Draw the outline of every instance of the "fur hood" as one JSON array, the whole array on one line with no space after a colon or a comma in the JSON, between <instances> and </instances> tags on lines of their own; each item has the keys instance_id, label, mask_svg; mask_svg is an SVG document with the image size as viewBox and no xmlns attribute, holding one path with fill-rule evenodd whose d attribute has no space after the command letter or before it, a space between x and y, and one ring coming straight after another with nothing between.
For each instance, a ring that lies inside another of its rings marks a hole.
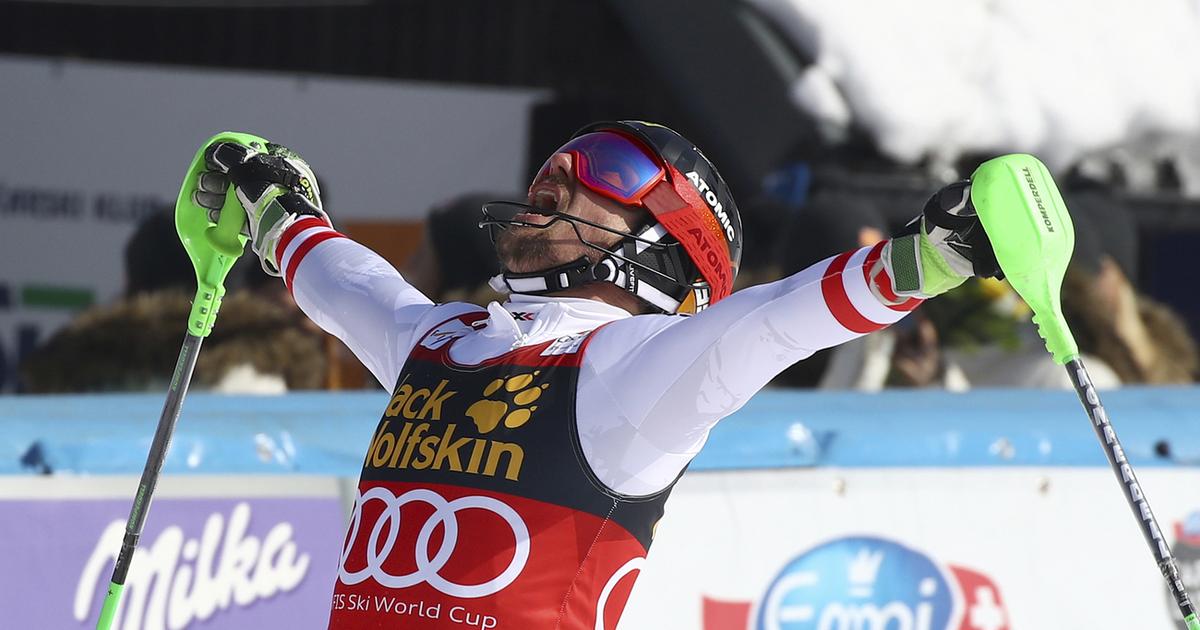
<instances>
[{"instance_id":1,"label":"fur hood","mask_svg":"<svg viewBox=\"0 0 1200 630\"><path fill-rule=\"evenodd\" d=\"M24 391L31 393L51 393L158 390L167 388L185 333L185 325L190 309L190 295L173 290L135 295L112 304L86 310L21 363L20 372ZM236 367L250 365L257 373L282 376L289 389L323 388L327 363L323 349L324 334L305 328L301 312L280 305L259 293L244 291L225 296L216 326L203 345L192 381L193 387L210 388Z\"/></svg>"}]
</instances>

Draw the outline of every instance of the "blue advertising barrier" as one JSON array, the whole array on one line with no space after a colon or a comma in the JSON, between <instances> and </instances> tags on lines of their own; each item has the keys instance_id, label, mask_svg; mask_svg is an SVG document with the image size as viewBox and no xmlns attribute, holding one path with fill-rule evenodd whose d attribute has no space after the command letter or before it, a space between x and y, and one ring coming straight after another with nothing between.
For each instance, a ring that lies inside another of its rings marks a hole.
<instances>
[{"instance_id":1,"label":"blue advertising barrier","mask_svg":"<svg viewBox=\"0 0 1200 630\"><path fill-rule=\"evenodd\" d=\"M848 392L764 391L716 428L691 470L771 468L803 466L863 467L1054 466L1103 466L1105 457L1073 392L1030 390L978 390L958 395L939 391L890 391L874 394ZM166 474L261 473L304 473L356 477L376 424L388 400L385 392L322 393L269 397L192 394L187 399L164 470ZM0 397L0 474L64 472L90 474L136 474L141 472L163 401L163 394ZM1126 388L1101 394L1130 459L1138 466L1200 465L1200 387Z\"/></svg>"}]
</instances>

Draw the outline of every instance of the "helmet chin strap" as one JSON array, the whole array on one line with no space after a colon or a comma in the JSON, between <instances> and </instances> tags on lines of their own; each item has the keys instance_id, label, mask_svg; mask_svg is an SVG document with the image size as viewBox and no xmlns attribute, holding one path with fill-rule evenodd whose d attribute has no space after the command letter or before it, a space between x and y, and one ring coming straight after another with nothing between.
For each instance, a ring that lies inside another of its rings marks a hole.
<instances>
[{"instance_id":1,"label":"helmet chin strap","mask_svg":"<svg viewBox=\"0 0 1200 630\"><path fill-rule=\"evenodd\" d=\"M659 311L666 313L675 313L681 302L651 284L645 276L650 276L629 263L646 254L645 240L658 240L667 233L661 225L654 223L645 227L634 237L625 237L609 251L599 250L604 252L594 263L589 256L583 256L574 261L543 270L525 273L517 273L506 270L489 280L489 286L497 291L531 295L545 295L596 282L609 282L637 296Z\"/></svg>"},{"instance_id":2,"label":"helmet chin strap","mask_svg":"<svg viewBox=\"0 0 1200 630\"><path fill-rule=\"evenodd\" d=\"M489 285L496 290L522 294L541 295L560 291L594 281L593 266L588 257L584 256L574 261L545 270L523 273L504 271L490 280Z\"/></svg>"}]
</instances>

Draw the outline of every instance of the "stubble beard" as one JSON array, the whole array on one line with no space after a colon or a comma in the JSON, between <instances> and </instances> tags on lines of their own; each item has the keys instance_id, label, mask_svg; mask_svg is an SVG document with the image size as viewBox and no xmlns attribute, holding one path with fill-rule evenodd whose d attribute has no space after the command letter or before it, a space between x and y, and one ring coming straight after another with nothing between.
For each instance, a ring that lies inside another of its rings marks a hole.
<instances>
[{"instance_id":1,"label":"stubble beard","mask_svg":"<svg viewBox=\"0 0 1200 630\"><path fill-rule=\"evenodd\" d=\"M570 245L566 238L579 242L569 226L560 222L545 228L539 228L524 226L510 226L497 235L495 243L498 258L506 270L516 273L527 273L545 270L568 261L559 261L563 248ZM567 227L567 234L556 234Z\"/></svg>"}]
</instances>

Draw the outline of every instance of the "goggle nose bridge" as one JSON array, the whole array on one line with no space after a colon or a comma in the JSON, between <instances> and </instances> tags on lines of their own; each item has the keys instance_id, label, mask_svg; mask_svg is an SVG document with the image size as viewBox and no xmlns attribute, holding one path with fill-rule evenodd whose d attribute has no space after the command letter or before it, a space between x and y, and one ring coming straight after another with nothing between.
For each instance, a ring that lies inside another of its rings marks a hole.
<instances>
[{"instance_id":1,"label":"goggle nose bridge","mask_svg":"<svg viewBox=\"0 0 1200 630\"><path fill-rule=\"evenodd\" d=\"M640 139L631 137L614 130L597 130L572 139L557 149L543 164L534 179L535 183L544 178L551 168L556 155L565 153L572 156L571 173L577 181L591 190L606 197L627 205L643 205L642 200L660 181L669 180L670 170L660 156L644 144ZM633 184L617 184L604 178L600 172L606 164L614 168L602 172L618 173L620 169L636 175Z\"/></svg>"}]
</instances>

